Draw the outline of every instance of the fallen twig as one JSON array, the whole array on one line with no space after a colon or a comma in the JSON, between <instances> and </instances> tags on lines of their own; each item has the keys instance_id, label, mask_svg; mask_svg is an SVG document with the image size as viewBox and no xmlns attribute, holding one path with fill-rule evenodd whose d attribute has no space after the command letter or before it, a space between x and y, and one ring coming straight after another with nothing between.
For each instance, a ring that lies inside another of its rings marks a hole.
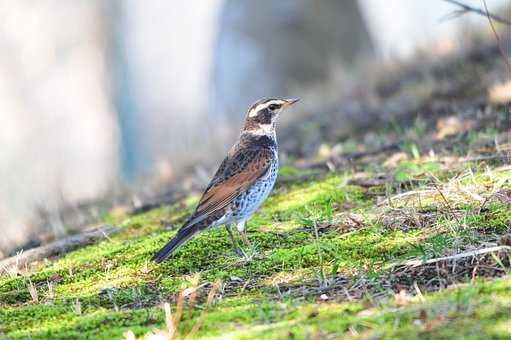
<instances>
[{"instance_id":1,"label":"fallen twig","mask_svg":"<svg viewBox=\"0 0 511 340\"><path fill-rule=\"evenodd\" d=\"M108 225L103 225L93 230L80 234L70 236L56 241L43 246L25 251L18 255L0 261L0 268L7 272L9 267L16 266L18 267L29 263L69 252L80 247L94 243L120 231L119 227Z\"/></svg>"},{"instance_id":2,"label":"fallen twig","mask_svg":"<svg viewBox=\"0 0 511 340\"><path fill-rule=\"evenodd\" d=\"M475 162L493 160L509 160L511 156L507 155L500 155L496 154L494 155L482 155L470 157L461 158L458 162Z\"/></svg>"},{"instance_id":3,"label":"fallen twig","mask_svg":"<svg viewBox=\"0 0 511 340\"><path fill-rule=\"evenodd\" d=\"M470 251L448 256L431 259L426 261L418 260L411 260L404 263L401 265L407 266L414 267L436 263L444 261L454 260L469 257L486 254L488 253L492 253L504 250L507 251L511 251L511 247L503 245L504 246L497 246Z\"/></svg>"},{"instance_id":4,"label":"fallen twig","mask_svg":"<svg viewBox=\"0 0 511 340\"><path fill-rule=\"evenodd\" d=\"M449 212L454 218L458 224L459 225L461 225L461 222L456 215L453 210L449 201L437 185L437 184L433 182L433 185L437 191L440 195L445 205Z\"/></svg>"},{"instance_id":5,"label":"fallen twig","mask_svg":"<svg viewBox=\"0 0 511 340\"><path fill-rule=\"evenodd\" d=\"M482 0L484 6L484 10L470 6L462 2L455 0L444 0L444 1L457 6L462 9L455 12L455 16L459 16L468 13L473 13L484 16L488 19L489 24L494 35L501 55L504 61L509 72L511 73L511 64L506 54L504 49L500 38L493 23L495 21L506 25L511 26L511 21L507 19L501 17L489 12L486 0ZM454 17L453 15L449 17Z\"/></svg>"},{"instance_id":6,"label":"fallen twig","mask_svg":"<svg viewBox=\"0 0 511 340\"><path fill-rule=\"evenodd\" d=\"M511 72L511 64L508 59L503 47L502 44L500 37L497 32L492 20L492 15L489 13L487 5L486 0L482 0L484 5L487 19L494 35L501 55L504 60L508 70L510 74Z\"/></svg>"},{"instance_id":7,"label":"fallen twig","mask_svg":"<svg viewBox=\"0 0 511 340\"><path fill-rule=\"evenodd\" d=\"M454 0L443 0L446 2L457 6L461 8L461 10L457 11L456 14L457 16L462 15L466 13L473 13L478 14L483 16L487 16L494 20L503 24L511 26L511 21L509 20L488 12L488 11L470 6L460 1Z\"/></svg>"}]
</instances>

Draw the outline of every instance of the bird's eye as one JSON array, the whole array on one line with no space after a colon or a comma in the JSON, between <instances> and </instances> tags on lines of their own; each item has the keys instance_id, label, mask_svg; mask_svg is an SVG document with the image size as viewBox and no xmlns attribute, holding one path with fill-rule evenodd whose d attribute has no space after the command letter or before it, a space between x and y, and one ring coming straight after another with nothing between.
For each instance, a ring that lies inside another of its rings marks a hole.
<instances>
[{"instance_id":1,"label":"bird's eye","mask_svg":"<svg viewBox=\"0 0 511 340\"><path fill-rule=\"evenodd\" d=\"M272 111L277 110L279 106L276 104L271 104L268 108Z\"/></svg>"}]
</instances>

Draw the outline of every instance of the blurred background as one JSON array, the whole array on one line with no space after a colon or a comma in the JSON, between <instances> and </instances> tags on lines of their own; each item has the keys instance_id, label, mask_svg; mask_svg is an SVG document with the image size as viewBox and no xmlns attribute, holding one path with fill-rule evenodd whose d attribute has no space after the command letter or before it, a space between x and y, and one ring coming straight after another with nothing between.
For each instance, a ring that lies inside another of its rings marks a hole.
<instances>
[{"instance_id":1,"label":"blurred background","mask_svg":"<svg viewBox=\"0 0 511 340\"><path fill-rule=\"evenodd\" d=\"M282 121L284 128L305 117L315 117L341 104L345 98L359 94L384 65L399 65L421 54L433 59L464 49L474 41L468 34L477 29L488 31L488 23L484 17L472 15L446 20L457 8L441 0L280 0L235 1L231 0L145 0L36 0L1 1L0 6L0 187L0 257L76 230L99 219L114 206L137 206L176 187L202 186L236 137L247 107L260 97L290 96L302 98L302 102ZM498 14L509 2L504 0L487 0L490 10ZM348 132L353 121L364 117L341 116L344 129ZM300 134L286 133L283 140L298 140ZM481 0L464 0L468 4L481 8Z\"/></svg>"}]
</instances>

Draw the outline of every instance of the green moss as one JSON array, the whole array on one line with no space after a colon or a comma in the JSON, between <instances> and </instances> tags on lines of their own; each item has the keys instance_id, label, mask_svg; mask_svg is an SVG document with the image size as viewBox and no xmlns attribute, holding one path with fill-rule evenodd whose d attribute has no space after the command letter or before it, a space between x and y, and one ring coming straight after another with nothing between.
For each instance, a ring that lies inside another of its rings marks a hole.
<instances>
[{"instance_id":1,"label":"green moss","mask_svg":"<svg viewBox=\"0 0 511 340\"><path fill-rule=\"evenodd\" d=\"M399 306L393 299L376 302L370 297L344 303L342 293L323 303L315 295L296 297L279 293L278 285L306 283L315 287L321 272L329 277L363 275L377 278L387 275L392 265L410 259L426 259L440 256L461 248L493 242L508 231L511 219L509 205L492 199L481 206L481 202L451 202L457 213L455 217L438 197L424 200L418 213L435 214L435 220L421 228L402 225L390 228L384 224L382 217L396 208L380 209L374 196L383 192L349 185L350 173L334 173L323 178L278 186L260 210L248 223L248 234L258 253L251 262L243 262L233 253L227 233L221 228L204 232L185 245L167 262L157 265L149 261L151 255L173 236L180 225L192 210L197 199L195 195L173 205L130 216L116 217L123 230L112 238L70 253L58 260L50 262L32 273L21 276L0 278L0 337L19 338L121 338L128 329L140 336L165 327L161 302L170 300L174 307L176 294L187 284L187 276L200 271L202 285L220 279L225 283L223 298L211 307L198 334L203 337L266 338L330 336L335 337L355 336L384 338L407 337L450 337L458 334L456 329L462 327L460 335L476 337L483 334L501 337L509 336L510 281L506 279L484 282L437 294L426 294L425 301L414 299L405 306ZM458 181L465 188L484 186L494 193L509 185L509 172L480 169ZM186 313L179 330L181 335L189 332L202 313L208 289L202 287L197 308L190 314ZM438 166L413 161L412 180L424 178L424 186L431 182L423 175L429 171L438 179L448 175ZM27 287L31 282L37 290L39 301L34 303ZM300 171L290 167L282 170L287 176L298 176ZM358 225L348 218L347 214L357 214ZM321 227L316 236L315 226Z\"/></svg>"},{"instance_id":2,"label":"green moss","mask_svg":"<svg viewBox=\"0 0 511 340\"><path fill-rule=\"evenodd\" d=\"M510 335L509 327L511 307L511 280L504 279L491 282L482 282L427 296L424 302L416 298L405 305L395 305L393 299L379 306L363 300L350 303L303 301L288 299L277 300L260 297L237 297L227 298L212 306L198 335L210 337L261 338L280 338L292 335L299 338L314 336L334 335L339 337L359 335L366 337L391 338L405 338L426 337L431 338L472 337L476 338L488 336L506 338ZM3 308L0 312L3 331L13 338L33 337L40 338L53 338L87 337L118 338L128 329L139 335L143 335L153 329L163 327L163 312L159 306L118 312L105 308L92 308L82 304L82 314L78 315L71 304L56 303L51 305L31 305L15 308ZM190 331L194 323L186 314L179 330L184 334ZM198 318L202 312L194 312L193 318Z\"/></svg>"},{"instance_id":3,"label":"green moss","mask_svg":"<svg viewBox=\"0 0 511 340\"><path fill-rule=\"evenodd\" d=\"M509 205L498 203L489 203L482 209L479 207L473 207L473 209L479 213L475 214L472 214L468 217L466 222L468 225L481 231L501 233L508 231L511 226L511 210Z\"/></svg>"}]
</instances>

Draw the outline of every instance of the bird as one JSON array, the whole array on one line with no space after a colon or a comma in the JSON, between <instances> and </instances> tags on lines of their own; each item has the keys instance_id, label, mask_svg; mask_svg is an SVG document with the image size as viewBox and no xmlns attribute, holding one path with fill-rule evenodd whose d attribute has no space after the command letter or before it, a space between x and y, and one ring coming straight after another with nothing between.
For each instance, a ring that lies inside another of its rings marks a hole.
<instances>
[{"instance_id":1,"label":"bird","mask_svg":"<svg viewBox=\"0 0 511 340\"><path fill-rule=\"evenodd\" d=\"M278 146L276 134L276 124L281 112L297 102L298 98L283 99L273 98L266 98L257 101L249 107L238 140L229 151L211 180L201 197L193 213L186 221L171 240L153 256L152 260L159 264L167 259L181 246L198 234L208 229L225 225L235 252L239 255L248 258L246 252L240 247L233 233L234 224L245 246L253 249L251 244L247 237L245 227L247 222L269 195L276 181L279 165Z\"/></svg>"}]
</instances>

